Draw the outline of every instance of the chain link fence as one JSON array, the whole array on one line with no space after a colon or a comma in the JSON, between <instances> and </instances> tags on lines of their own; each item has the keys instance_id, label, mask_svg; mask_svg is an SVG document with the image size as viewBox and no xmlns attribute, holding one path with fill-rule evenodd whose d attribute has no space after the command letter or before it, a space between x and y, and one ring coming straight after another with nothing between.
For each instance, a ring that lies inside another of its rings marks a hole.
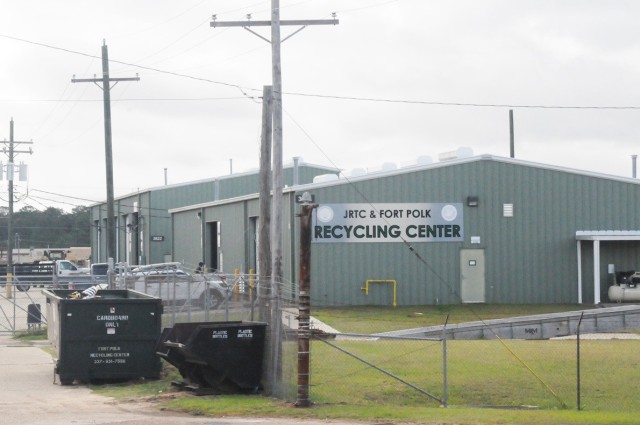
<instances>
[{"instance_id":1,"label":"chain link fence","mask_svg":"<svg viewBox=\"0 0 640 425\"><path fill-rule=\"evenodd\" d=\"M51 288L54 284L34 280L24 279L17 283L10 281L8 286L6 280L0 283L0 333L34 332L41 329L46 325L46 318L44 314L46 299L42 293L42 289Z\"/></svg>"},{"instance_id":2,"label":"chain link fence","mask_svg":"<svg viewBox=\"0 0 640 425\"><path fill-rule=\"evenodd\" d=\"M340 333L312 320L312 339L310 351L310 401L317 404L337 404L403 406L461 406L553 409L565 408L595 411L618 410L632 411L640 410L635 402L635 386L640 378L640 340L635 333L595 334L544 340L483 339L473 340L447 340L445 331L440 338L414 338ZM198 276L170 271L131 280L116 278L116 287L133 289L162 297L164 306L163 327L185 322L255 321L268 323L263 378L266 393L287 401L295 402L298 388L298 310L296 285L289 282L269 286L256 275L236 273ZM36 330L47 325L46 302L41 290L53 288L51 284L22 279L23 284L30 283L28 289L14 285L0 285L0 332L12 333Z\"/></svg>"},{"instance_id":3,"label":"chain link fence","mask_svg":"<svg viewBox=\"0 0 640 425\"><path fill-rule=\"evenodd\" d=\"M196 322L217 322L242 321L267 323L264 369L264 389L270 394L283 399L295 398L296 385L295 380L297 341L295 312L297 308L295 286L291 282L269 285L255 274L231 273L195 273L185 270L178 262L169 264L133 267L117 267L118 273L113 276L112 284L115 289L127 289L145 293L162 299L163 308L162 327L172 327L175 323ZM69 289L81 292L92 284L84 282L81 286L71 283L62 285L42 281L41 277L31 279L27 276L20 276L20 282L0 283L0 332L12 334L42 330L47 326L45 290Z\"/></svg>"},{"instance_id":4,"label":"chain link fence","mask_svg":"<svg viewBox=\"0 0 640 425\"><path fill-rule=\"evenodd\" d=\"M546 340L505 340L501 339L447 340L445 332L440 339L385 337L352 334L316 332L312 348L310 397L314 403L333 404L404 406L448 406L553 409L575 409L595 411L620 410L629 411L640 410L635 401L635 386L640 374L637 353L640 348L640 340L634 333L604 334L593 334Z\"/></svg>"}]
</instances>

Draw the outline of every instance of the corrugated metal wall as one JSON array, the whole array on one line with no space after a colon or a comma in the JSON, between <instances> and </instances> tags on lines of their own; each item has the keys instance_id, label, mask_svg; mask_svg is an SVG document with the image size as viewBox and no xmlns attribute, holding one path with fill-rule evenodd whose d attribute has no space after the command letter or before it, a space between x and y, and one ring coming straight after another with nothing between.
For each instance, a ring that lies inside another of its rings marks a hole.
<instances>
[{"instance_id":1,"label":"corrugated metal wall","mask_svg":"<svg viewBox=\"0 0 640 425\"><path fill-rule=\"evenodd\" d=\"M125 223L126 216L134 213L134 203L138 202L138 218L142 217L141 225L142 237L139 242L141 253L145 263L160 263L172 255L172 243L171 220L168 210L181 207L237 197L259 192L258 171L224 176L218 178L175 185L162 186L118 198L115 202L115 209L117 220L118 261L130 261L125 257L127 229ZM310 183L316 175L328 173L337 170L302 163L299 167L299 183ZM101 238L101 245L99 250L98 235L96 230L92 235L93 261L106 261L106 242L104 234ZM92 224L103 221L106 216L106 203L91 206ZM290 166L284 170L283 177L284 183L290 187L293 183L293 168ZM162 237L164 240L151 240L152 236ZM103 222L102 227L106 227Z\"/></svg>"},{"instance_id":2,"label":"corrugated metal wall","mask_svg":"<svg viewBox=\"0 0 640 425\"><path fill-rule=\"evenodd\" d=\"M173 215L172 245L173 260L181 262L185 264L192 265L197 264L202 258L202 248L200 242L203 237L201 221L197 215L198 209L180 214Z\"/></svg>"},{"instance_id":3,"label":"corrugated metal wall","mask_svg":"<svg viewBox=\"0 0 640 425\"><path fill-rule=\"evenodd\" d=\"M465 243L413 243L418 259L406 245L393 243L361 244L314 244L313 249L313 296L319 303L355 305L371 303L371 298L363 295L359 289L366 279L398 279L398 304L423 304L459 302L460 281L458 257L460 248L483 248L486 254L486 303L577 303L577 255L575 235L576 230L640 229L640 221L636 212L640 206L640 186L635 183L499 161L479 160L449 166L313 190L318 203L393 202L464 202L468 196L478 196L479 207L464 207L464 225ZM638 243L629 242L625 244L603 244L602 261L619 264L618 269L640 269L640 247ZM585 303L593 299L591 246L583 244L583 267ZM514 217L503 217L503 204L513 204ZM604 266L602 278L604 291L610 279ZM470 236L479 236L481 244L470 244Z\"/></svg>"},{"instance_id":4,"label":"corrugated metal wall","mask_svg":"<svg viewBox=\"0 0 640 425\"><path fill-rule=\"evenodd\" d=\"M574 303L578 301L576 230L640 230L640 220L636 212L640 206L640 183L626 179L617 179L492 157L477 157L469 160L440 164L376 176L372 175L346 182L311 185L298 188L298 193L310 190L319 204L350 203L463 203L464 242L412 242L411 247L404 243L337 243L312 245L312 296L314 305L392 305L392 284L373 284L367 296L361 290L367 279L397 279L397 301L399 305L460 303L460 249L483 249L485 256L485 302L490 303ZM243 200L236 203L207 207L206 220L220 220L222 225L225 268L246 266L247 218L257 215L257 202ZM298 269L299 224L296 215L299 208L293 201L294 192L286 192L284 231L285 278L295 288ZM611 278L607 274L606 264L615 264L617 270L640 268L640 242L612 243L602 243L601 275L603 294ZM589 243L582 243L583 301L593 302L593 275L592 248ZM479 205L473 208L465 204L468 196L478 197ZM513 217L503 217L504 204L513 205ZM470 243L474 236L480 243ZM250 214L245 205L252 205Z\"/></svg>"},{"instance_id":5,"label":"corrugated metal wall","mask_svg":"<svg viewBox=\"0 0 640 425\"><path fill-rule=\"evenodd\" d=\"M246 213L245 202L236 202L238 203L227 204L217 208L209 208L205 209L205 222L216 222L220 223L220 237L221 251L223 256L222 271L230 273L236 268L244 269L244 263L246 234L245 221Z\"/></svg>"}]
</instances>

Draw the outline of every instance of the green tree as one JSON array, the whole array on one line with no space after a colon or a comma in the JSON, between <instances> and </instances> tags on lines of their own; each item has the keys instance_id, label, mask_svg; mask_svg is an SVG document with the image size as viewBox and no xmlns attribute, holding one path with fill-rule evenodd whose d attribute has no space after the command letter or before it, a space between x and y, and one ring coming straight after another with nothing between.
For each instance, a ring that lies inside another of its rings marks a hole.
<instances>
[{"instance_id":1,"label":"green tree","mask_svg":"<svg viewBox=\"0 0 640 425\"><path fill-rule=\"evenodd\" d=\"M43 211L39 211L29 205L12 215L12 230L15 240L14 247L27 248L40 248L55 247L62 248L74 246L90 246L90 213L88 208L84 206L75 207L70 213L61 209L50 207ZM8 210L0 208L0 248L6 251L8 240Z\"/></svg>"}]
</instances>

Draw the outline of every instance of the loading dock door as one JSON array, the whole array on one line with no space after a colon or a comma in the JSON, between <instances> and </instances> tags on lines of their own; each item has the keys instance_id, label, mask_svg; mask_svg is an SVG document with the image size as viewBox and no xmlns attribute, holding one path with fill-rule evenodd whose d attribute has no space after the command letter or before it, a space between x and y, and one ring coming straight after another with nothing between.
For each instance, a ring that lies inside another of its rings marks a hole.
<instances>
[{"instance_id":1,"label":"loading dock door","mask_svg":"<svg viewBox=\"0 0 640 425\"><path fill-rule=\"evenodd\" d=\"M462 249L460 253L461 296L462 303L485 303L485 258L483 249Z\"/></svg>"},{"instance_id":2,"label":"loading dock door","mask_svg":"<svg viewBox=\"0 0 640 425\"><path fill-rule=\"evenodd\" d=\"M207 248L205 252L205 263L208 269L212 271L222 269L219 259L220 259L220 223L216 221L206 223L206 234Z\"/></svg>"}]
</instances>

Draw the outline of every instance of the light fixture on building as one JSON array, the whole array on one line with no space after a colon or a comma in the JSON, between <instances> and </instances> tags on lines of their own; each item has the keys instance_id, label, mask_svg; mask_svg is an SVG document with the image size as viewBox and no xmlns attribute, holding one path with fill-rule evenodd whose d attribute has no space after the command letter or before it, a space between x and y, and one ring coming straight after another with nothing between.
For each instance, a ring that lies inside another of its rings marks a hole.
<instances>
[{"instance_id":1,"label":"light fixture on building","mask_svg":"<svg viewBox=\"0 0 640 425\"><path fill-rule=\"evenodd\" d=\"M478 196L468 196L466 202L467 200L467 206L472 207L476 207L478 206L479 200Z\"/></svg>"}]
</instances>

